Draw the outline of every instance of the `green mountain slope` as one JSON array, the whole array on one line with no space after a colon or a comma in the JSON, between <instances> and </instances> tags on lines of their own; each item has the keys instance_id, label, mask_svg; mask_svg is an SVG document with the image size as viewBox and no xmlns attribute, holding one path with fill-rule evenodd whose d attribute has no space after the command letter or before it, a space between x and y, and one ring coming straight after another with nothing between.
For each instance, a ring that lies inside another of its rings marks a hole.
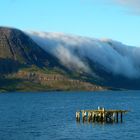
<instances>
[{"instance_id":1,"label":"green mountain slope","mask_svg":"<svg viewBox=\"0 0 140 140\"><path fill-rule=\"evenodd\" d=\"M21 31L16 29L1 27L0 28L0 91L40 91L61 90L102 90L107 89L92 83L90 83L83 79L75 73L74 72L72 73L66 68L59 63L58 59L41 49L31 38Z\"/></svg>"}]
</instances>

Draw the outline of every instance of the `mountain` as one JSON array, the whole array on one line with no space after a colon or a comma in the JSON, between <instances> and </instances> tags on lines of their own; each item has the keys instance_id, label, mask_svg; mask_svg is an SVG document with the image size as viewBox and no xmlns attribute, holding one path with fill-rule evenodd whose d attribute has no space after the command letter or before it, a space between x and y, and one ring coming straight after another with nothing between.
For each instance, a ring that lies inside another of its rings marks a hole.
<instances>
[{"instance_id":1,"label":"mountain","mask_svg":"<svg viewBox=\"0 0 140 140\"><path fill-rule=\"evenodd\" d=\"M38 44L25 33L22 31L17 29L4 27L0 27L0 91L38 91L59 90L100 90L104 89L102 87L95 84L89 83L90 82L80 80L80 78L76 79L75 77L72 77L72 75L68 68L61 64L58 58L53 55L49 52L44 51Z\"/></svg>"},{"instance_id":2,"label":"mountain","mask_svg":"<svg viewBox=\"0 0 140 140\"><path fill-rule=\"evenodd\" d=\"M36 32L32 31L28 32L17 29L5 27L0 27L0 91L43 91L66 90L90 91L101 90L115 90L134 89L132 90L140 89L140 48L131 46L125 45L120 42L115 41L110 39L97 39L59 33Z\"/></svg>"},{"instance_id":3,"label":"mountain","mask_svg":"<svg viewBox=\"0 0 140 140\"><path fill-rule=\"evenodd\" d=\"M91 38L72 35L69 35L61 33L33 32L27 32L27 34L40 46L47 52L51 53L54 56L66 67L70 70L82 74L79 76L83 75L86 80L103 86L120 89L140 89L140 48L138 47L130 46L123 44L120 42L109 39L97 39Z\"/></svg>"},{"instance_id":4,"label":"mountain","mask_svg":"<svg viewBox=\"0 0 140 140\"><path fill-rule=\"evenodd\" d=\"M0 66L0 73L10 73L16 71L21 67L27 67L33 65L35 65L39 67L54 65L55 62L51 60L55 60L56 59L42 49L29 37L21 31L17 29L6 28L4 27L0 27Z\"/></svg>"}]
</instances>

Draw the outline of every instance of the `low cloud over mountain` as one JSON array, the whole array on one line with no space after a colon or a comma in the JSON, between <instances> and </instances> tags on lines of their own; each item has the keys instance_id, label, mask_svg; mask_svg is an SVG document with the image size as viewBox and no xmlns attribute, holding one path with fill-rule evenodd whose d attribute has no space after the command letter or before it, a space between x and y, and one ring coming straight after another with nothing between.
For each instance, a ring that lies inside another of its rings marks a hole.
<instances>
[{"instance_id":1,"label":"low cloud over mountain","mask_svg":"<svg viewBox=\"0 0 140 140\"><path fill-rule=\"evenodd\" d=\"M64 34L60 33L55 33L35 32L26 32L32 39L46 51L52 54L58 58L63 65L70 69L79 70L92 74L93 73L92 68L89 64L87 60L89 60L100 65L104 70L115 75L119 75L124 76L128 78L139 78L140 76L140 48L136 47L133 47L125 45L119 42L107 39L94 39L85 37L69 35Z\"/></svg>"}]
</instances>

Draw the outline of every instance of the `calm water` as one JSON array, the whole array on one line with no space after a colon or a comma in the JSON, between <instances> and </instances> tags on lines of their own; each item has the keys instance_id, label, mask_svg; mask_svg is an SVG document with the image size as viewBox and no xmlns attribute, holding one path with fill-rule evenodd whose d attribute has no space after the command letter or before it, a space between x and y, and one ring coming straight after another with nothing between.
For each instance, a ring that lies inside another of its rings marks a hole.
<instances>
[{"instance_id":1,"label":"calm water","mask_svg":"<svg viewBox=\"0 0 140 140\"><path fill-rule=\"evenodd\" d=\"M63 92L41 93L12 93L0 94L0 140L79 140L115 140L117 139L122 140L131 140L140 139L140 92L136 91L122 92L117 91L115 92L84 92L80 93L74 92ZM124 123L114 124L103 124L105 125L97 124L77 124L75 120L75 114L76 110L97 108L99 105L109 109L109 108L120 109L127 109L132 111L124 117L125 121Z\"/></svg>"}]
</instances>

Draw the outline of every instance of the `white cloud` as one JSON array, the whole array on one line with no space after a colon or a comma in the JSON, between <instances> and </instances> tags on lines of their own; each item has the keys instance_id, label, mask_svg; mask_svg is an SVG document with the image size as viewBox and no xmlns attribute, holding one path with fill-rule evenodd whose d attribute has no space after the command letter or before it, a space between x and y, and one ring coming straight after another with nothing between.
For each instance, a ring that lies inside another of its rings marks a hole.
<instances>
[{"instance_id":1,"label":"white cloud","mask_svg":"<svg viewBox=\"0 0 140 140\"><path fill-rule=\"evenodd\" d=\"M117 2L121 4L133 6L138 7L140 6L140 0L114 0Z\"/></svg>"},{"instance_id":2,"label":"white cloud","mask_svg":"<svg viewBox=\"0 0 140 140\"><path fill-rule=\"evenodd\" d=\"M43 49L51 53L57 57L63 65L70 69L81 70L88 73L91 73L91 66L89 66L86 62L87 57L89 59L93 62L99 64L107 71L112 73L116 75L122 75L126 77L133 78L135 78L140 77L140 48L136 47L132 47L124 45L122 43L110 40L101 40L83 37L76 36L72 36L58 33L49 33L35 32L31 32L27 34L29 34L35 42L39 44Z\"/></svg>"},{"instance_id":3,"label":"white cloud","mask_svg":"<svg viewBox=\"0 0 140 140\"><path fill-rule=\"evenodd\" d=\"M113 1L119 4L128 8L132 8L130 9L134 10L135 13L140 13L140 0L115 0Z\"/></svg>"}]
</instances>

